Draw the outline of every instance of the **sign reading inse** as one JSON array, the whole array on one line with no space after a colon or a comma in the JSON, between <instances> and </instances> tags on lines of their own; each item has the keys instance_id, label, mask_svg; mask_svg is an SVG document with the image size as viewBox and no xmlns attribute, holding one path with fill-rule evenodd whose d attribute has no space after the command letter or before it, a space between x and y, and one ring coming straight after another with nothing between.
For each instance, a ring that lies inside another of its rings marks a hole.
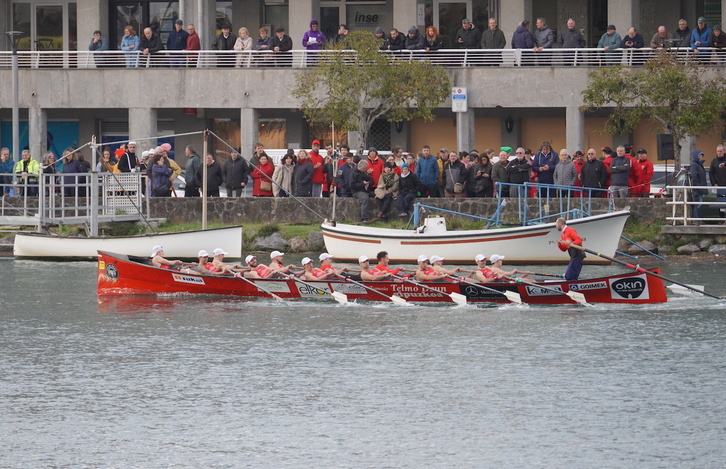
<instances>
[{"instance_id":1,"label":"sign reading inse","mask_svg":"<svg viewBox=\"0 0 726 469\"><path fill-rule=\"evenodd\" d=\"M453 87L452 90L451 100L452 104L452 112L467 112L467 92L466 88L462 87Z\"/></svg>"}]
</instances>

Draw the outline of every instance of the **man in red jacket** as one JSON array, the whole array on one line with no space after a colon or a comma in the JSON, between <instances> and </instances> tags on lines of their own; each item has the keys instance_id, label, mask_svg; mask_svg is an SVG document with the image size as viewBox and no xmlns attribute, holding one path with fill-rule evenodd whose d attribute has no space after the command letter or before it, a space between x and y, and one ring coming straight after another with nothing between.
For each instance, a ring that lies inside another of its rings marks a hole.
<instances>
[{"instance_id":1,"label":"man in red jacket","mask_svg":"<svg viewBox=\"0 0 726 469\"><path fill-rule=\"evenodd\" d=\"M565 274L565 279L569 281L577 280L580 274L585 256L585 252L572 246L582 246L583 242L574 228L567 226L565 218L557 218L556 225L557 230L561 232L561 240L557 242L560 250L564 252L567 251L570 257L570 261Z\"/></svg>"},{"instance_id":2,"label":"man in red jacket","mask_svg":"<svg viewBox=\"0 0 726 469\"><path fill-rule=\"evenodd\" d=\"M313 140L311 146L313 147L309 153L309 157L312 163L313 167L312 190L312 197L322 197L322 187L326 180L323 169L324 159L319 153L321 144L319 140Z\"/></svg>"},{"instance_id":3,"label":"man in red jacket","mask_svg":"<svg viewBox=\"0 0 726 469\"><path fill-rule=\"evenodd\" d=\"M636 164L638 178L636 187L633 191L633 197L649 197L651 186L650 184L654 174L654 167L652 162L648 158L647 152L643 147L637 151L638 158Z\"/></svg>"}]
</instances>

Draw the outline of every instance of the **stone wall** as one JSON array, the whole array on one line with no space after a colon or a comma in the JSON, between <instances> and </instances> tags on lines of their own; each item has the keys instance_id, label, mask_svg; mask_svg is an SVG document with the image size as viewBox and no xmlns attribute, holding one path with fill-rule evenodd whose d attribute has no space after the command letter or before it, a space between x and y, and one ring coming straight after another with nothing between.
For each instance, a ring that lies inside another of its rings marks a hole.
<instances>
[{"instance_id":1,"label":"stone wall","mask_svg":"<svg viewBox=\"0 0 726 469\"><path fill-rule=\"evenodd\" d=\"M290 224L306 224L320 222L325 218L332 218L332 199L314 198L306 198L297 200L289 198L210 198L207 205L208 221L229 224L257 223L264 222ZM202 200L198 198L151 198L151 218L166 218L173 223L200 223L202 219ZM483 217L492 217L496 210L496 199L418 199L422 204ZM615 208L619 210L629 206L634 219L645 222L666 216L669 211L665 199L648 199L629 198L615 200ZM360 220L359 211L360 204L358 200L346 198L336 200L336 217L339 222L356 223ZM565 199L552 199L549 205L549 212L553 214L572 209L580 208L580 199L571 199L569 208ZM592 214L599 214L608 212L608 199L594 199L583 205L583 209ZM517 199L509 199L501 214L502 219L513 221L517 219ZM528 200L528 218L538 217L539 212L538 199ZM447 218L472 221L466 217L448 215ZM375 214L375 201L372 205L371 214Z\"/></svg>"}]
</instances>

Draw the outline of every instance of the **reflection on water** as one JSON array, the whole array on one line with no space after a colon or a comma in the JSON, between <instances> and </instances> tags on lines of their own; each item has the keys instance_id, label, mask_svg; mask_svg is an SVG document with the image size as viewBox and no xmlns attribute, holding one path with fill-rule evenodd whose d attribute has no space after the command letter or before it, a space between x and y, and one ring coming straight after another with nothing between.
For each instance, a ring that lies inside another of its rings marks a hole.
<instances>
[{"instance_id":1,"label":"reflection on water","mask_svg":"<svg viewBox=\"0 0 726 469\"><path fill-rule=\"evenodd\" d=\"M275 302L206 297L129 297L98 299L95 294L95 267L90 263L0 262L4 287L0 300L0 346L4 355L0 365L0 467L15 467L525 467L722 467L725 458L723 389L726 382L726 304L711 299L675 298L665 305L536 307L524 305L471 306L363 304L341 306L334 302ZM707 264L664 274L684 276L718 294L724 289L714 267Z\"/></svg>"}]
</instances>

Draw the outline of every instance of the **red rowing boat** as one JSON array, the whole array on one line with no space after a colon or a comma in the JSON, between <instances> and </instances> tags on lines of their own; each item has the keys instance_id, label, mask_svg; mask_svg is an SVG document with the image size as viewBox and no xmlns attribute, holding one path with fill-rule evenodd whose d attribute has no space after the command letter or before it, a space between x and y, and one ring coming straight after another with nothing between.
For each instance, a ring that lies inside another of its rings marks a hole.
<instances>
[{"instance_id":1,"label":"red rowing boat","mask_svg":"<svg viewBox=\"0 0 726 469\"><path fill-rule=\"evenodd\" d=\"M588 303L620 303L641 304L667 302L665 283L660 279L641 272L626 273L607 277L570 281L551 281L535 283L498 282L483 284L486 290L468 282L428 282L419 284L405 281L353 282L342 280L328 280L302 283L288 278L276 279L241 279L230 276L212 276L153 267L147 259L98 251L98 296L138 295L191 294L236 296L250 298L270 298L272 294L283 299L327 299L335 292L345 294L349 300L367 300L380 302L386 296L396 296L413 302L452 302L452 296L464 295L469 303L505 303L509 302L504 292L518 293L525 304L575 304L568 291L582 294ZM660 273L660 269L652 269L654 273Z\"/></svg>"}]
</instances>

